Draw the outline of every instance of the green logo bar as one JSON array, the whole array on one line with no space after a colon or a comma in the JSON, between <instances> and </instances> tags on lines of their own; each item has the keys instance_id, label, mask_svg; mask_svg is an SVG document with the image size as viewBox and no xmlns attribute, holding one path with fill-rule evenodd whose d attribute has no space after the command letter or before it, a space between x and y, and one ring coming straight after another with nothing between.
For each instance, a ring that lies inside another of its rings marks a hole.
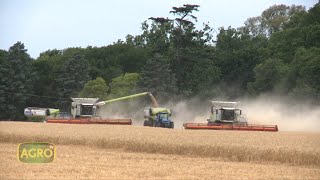
<instances>
[{"instance_id":1,"label":"green logo bar","mask_svg":"<svg viewBox=\"0 0 320 180\"><path fill-rule=\"evenodd\" d=\"M51 143L40 143L36 142L34 143L23 143L19 144L18 149L18 153L17 153L19 161L25 163L49 163L54 161L56 151L55 149L55 145Z\"/></svg>"}]
</instances>

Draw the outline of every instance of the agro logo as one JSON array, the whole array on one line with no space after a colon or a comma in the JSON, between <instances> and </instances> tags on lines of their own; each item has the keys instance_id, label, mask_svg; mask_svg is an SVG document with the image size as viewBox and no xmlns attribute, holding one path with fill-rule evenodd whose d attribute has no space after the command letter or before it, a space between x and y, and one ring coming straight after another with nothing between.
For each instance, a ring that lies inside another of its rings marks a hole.
<instances>
[{"instance_id":1,"label":"agro logo","mask_svg":"<svg viewBox=\"0 0 320 180\"><path fill-rule=\"evenodd\" d=\"M53 162L53 161L55 157L55 145L51 143L40 143L34 142L36 143L23 143L19 144L18 149L18 158L20 162L27 163L48 163Z\"/></svg>"}]
</instances>

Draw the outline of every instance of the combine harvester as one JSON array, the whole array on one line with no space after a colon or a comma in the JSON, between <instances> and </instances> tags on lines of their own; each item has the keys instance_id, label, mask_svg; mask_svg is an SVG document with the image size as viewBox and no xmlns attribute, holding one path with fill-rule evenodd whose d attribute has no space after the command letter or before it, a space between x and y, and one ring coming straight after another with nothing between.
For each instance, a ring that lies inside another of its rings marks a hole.
<instances>
[{"instance_id":1,"label":"combine harvester","mask_svg":"<svg viewBox=\"0 0 320 180\"><path fill-rule=\"evenodd\" d=\"M99 101L99 98L71 98L72 101L71 106L71 115L68 113L62 113L59 109L43 108L31 107L25 108L24 113L27 117L45 117L45 122L50 123L56 123L79 124L107 124L128 125L132 125L132 120L128 118L108 119L102 118L99 116L97 116L100 107L111 103L147 95L150 96L153 106L158 106L157 102L151 93L145 92L146 93L141 93L123 97L118 98L105 101Z\"/></svg>"},{"instance_id":2,"label":"combine harvester","mask_svg":"<svg viewBox=\"0 0 320 180\"><path fill-rule=\"evenodd\" d=\"M41 117L45 118L45 122L50 123L55 123L78 124L105 124L128 125L132 125L132 120L127 118L109 119L102 118L97 115L100 107L108 104L121 101L139 97L144 96L149 96L152 102L152 107L144 110L144 115L145 119L144 126L171 128L175 127L173 123L170 119L171 114L169 109L165 108L160 108L156 100L152 94L148 92L141 93L122 97L105 101L99 101L99 98L72 98L71 109L71 115L68 115L68 113L61 113L59 109L42 108L32 107L25 108L24 113L27 117Z\"/></svg>"},{"instance_id":3,"label":"combine harvester","mask_svg":"<svg viewBox=\"0 0 320 180\"><path fill-rule=\"evenodd\" d=\"M242 115L242 110L238 109L237 107L239 103L237 102L215 101L211 101L212 104L211 111L210 119L207 119L208 123L186 123L183 125L184 129L203 130L221 130L254 131L264 131L277 132L278 130L278 126L276 125L260 125L248 124L245 115Z\"/></svg>"},{"instance_id":4,"label":"combine harvester","mask_svg":"<svg viewBox=\"0 0 320 180\"><path fill-rule=\"evenodd\" d=\"M54 123L77 124L110 124L127 125L131 125L132 123L131 119L103 119L100 117L94 116L95 110L96 112L97 107L94 102L99 98L72 98L73 102L72 103L71 114L64 112L60 112L60 109L44 108L32 107L28 107L24 109L24 113L28 118L37 117L43 118L45 123Z\"/></svg>"}]
</instances>

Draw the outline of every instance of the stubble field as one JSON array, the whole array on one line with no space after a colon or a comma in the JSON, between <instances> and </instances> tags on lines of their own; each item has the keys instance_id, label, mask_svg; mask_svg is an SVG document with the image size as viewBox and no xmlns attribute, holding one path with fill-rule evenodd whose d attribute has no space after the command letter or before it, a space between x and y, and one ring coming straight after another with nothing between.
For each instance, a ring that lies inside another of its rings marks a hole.
<instances>
[{"instance_id":1,"label":"stubble field","mask_svg":"<svg viewBox=\"0 0 320 180\"><path fill-rule=\"evenodd\" d=\"M6 122L0 122L0 142L1 146L0 153L1 157L0 166L0 179L73 179L77 178L90 179L139 179L213 179L320 179L320 134L303 132L254 132L220 131L193 131L189 130L153 128L134 126L85 125L50 124L38 123ZM49 164L24 164L19 162L16 157L18 144L23 142L50 142L56 144L56 158L54 162Z\"/></svg>"}]
</instances>

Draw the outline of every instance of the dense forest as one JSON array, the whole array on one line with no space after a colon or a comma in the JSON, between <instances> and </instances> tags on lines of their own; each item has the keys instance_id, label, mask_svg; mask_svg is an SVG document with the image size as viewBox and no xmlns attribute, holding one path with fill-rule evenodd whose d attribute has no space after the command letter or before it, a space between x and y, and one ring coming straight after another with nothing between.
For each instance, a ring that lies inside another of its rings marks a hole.
<instances>
[{"instance_id":1,"label":"dense forest","mask_svg":"<svg viewBox=\"0 0 320 180\"><path fill-rule=\"evenodd\" d=\"M200 29L194 12L201 10L200 6L187 4L180 7L173 7L166 17L152 17L143 22L141 27L142 32L139 36L127 35L124 39L103 47L95 47L89 46L85 48L72 47L61 50L48 50L44 52L36 59L30 57L23 42L17 42L7 50L0 50L0 119L20 120L25 118L22 111L27 106L60 108L66 111L70 102L70 97L98 97L104 100L117 97L145 91L151 92L163 103L171 99L182 99L196 97L208 100L215 97L222 97L227 100L232 100L242 97L253 97L266 93L270 93L289 97L293 99L309 99L318 105L320 101L320 2L307 11L303 6L274 5L262 12L260 16L248 18L242 27L237 28L229 27L212 28L209 24L204 24Z\"/></svg>"}]
</instances>

